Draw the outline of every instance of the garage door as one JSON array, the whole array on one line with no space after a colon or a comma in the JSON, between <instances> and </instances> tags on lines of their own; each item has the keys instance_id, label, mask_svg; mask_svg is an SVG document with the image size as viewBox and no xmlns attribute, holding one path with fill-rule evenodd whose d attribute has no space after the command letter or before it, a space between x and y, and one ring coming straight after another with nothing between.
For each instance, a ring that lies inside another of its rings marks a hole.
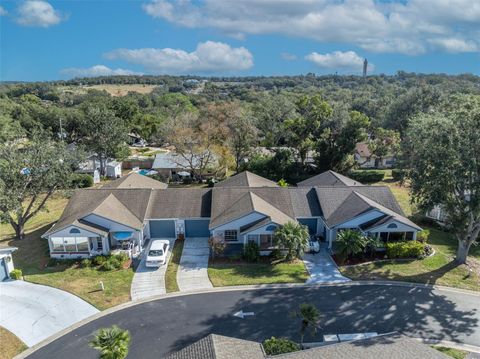
<instances>
[{"instance_id":1,"label":"garage door","mask_svg":"<svg viewBox=\"0 0 480 359\"><path fill-rule=\"evenodd\" d=\"M150 237L153 238L175 238L175 221L171 220L158 220L156 221L150 221Z\"/></svg>"},{"instance_id":2,"label":"garage door","mask_svg":"<svg viewBox=\"0 0 480 359\"><path fill-rule=\"evenodd\" d=\"M185 220L185 235L187 238L198 237L208 237L210 236L209 225L209 220Z\"/></svg>"},{"instance_id":3,"label":"garage door","mask_svg":"<svg viewBox=\"0 0 480 359\"><path fill-rule=\"evenodd\" d=\"M298 222L302 224L307 226L309 230L309 234L316 234L317 230L317 219L313 218L314 219L298 219Z\"/></svg>"},{"instance_id":4,"label":"garage door","mask_svg":"<svg viewBox=\"0 0 480 359\"><path fill-rule=\"evenodd\" d=\"M0 281L2 281L8 278L8 276L6 268L4 261L4 259L0 259Z\"/></svg>"}]
</instances>

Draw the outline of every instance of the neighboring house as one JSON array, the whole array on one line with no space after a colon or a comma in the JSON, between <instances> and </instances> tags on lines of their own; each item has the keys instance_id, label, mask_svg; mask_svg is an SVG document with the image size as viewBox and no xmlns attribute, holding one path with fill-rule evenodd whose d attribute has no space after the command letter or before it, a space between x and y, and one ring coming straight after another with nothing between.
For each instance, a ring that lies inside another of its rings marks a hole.
<instances>
[{"instance_id":1,"label":"neighboring house","mask_svg":"<svg viewBox=\"0 0 480 359\"><path fill-rule=\"evenodd\" d=\"M92 154L86 158L87 159L79 164L79 169L75 172L80 173L86 173L92 175L95 183L100 183L100 162L96 155ZM120 178L122 175L122 162L109 159L106 162L106 177L113 179Z\"/></svg>"},{"instance_id":2,"label":"neighboring house","mask_svg":"<svg viewBox=\"0 0 480 359\"><path fill-rule=\"evenodd\" d=\"M395 157L390 154L384 157L380 158L373 154L371 152L367 143L357 143L356 145L354 157L356 161L360 168L374 168L378 169L387 168L392 168L395 164Z\"/></svg>"},{"instance_id":3,"label":"neighboring house","mask_svg":"<svg viewBox=\"0 0 480 359\"><path fill-rule=\"evenodd\" d=\"M16 251L18 249L15 247L8 247L4 248L0 248L0 282L10 278L10 273L14 270L14 266L13 262L12 253Z\"/></svg>"},{"instance_id":4,"label":"neighboring house","mask_svg":"<svg viewBox=\"0 0 480 359\"><path fill-rule=\"evenodd\" d=\"M268 356L260 343L252 341L211 334L184 348L167 356L166 359L230 359L239 358L258 359L273 358L298 359L344 359L348 358L363 359L379 358L400 359L410 358L435 359L446 359L450 357L424 344L397 333L391 333L370 338L330 344L314 348L273 356Z\"/></svg>"},{"instance_id":5,"label":"neighboring house","mask_svg":"<svg viewBox=\"0 0 480 359\"><path fill-rule=\"evenodd\" d=\"M426 217L432 219L441 223L445 223L447 218L447 215L445 210L442 205L436 205L430 210L426 212Z\"/></svg>"},{"instance_id":6,"label":"neighboring house","mask_svg":"<svg viewBox=\"0 0 480 359\"><path fill-rule=\"evenodd\" d=\"M108 253L113 249L121 247L127 241L133 245L133 254L139 254L147 238L173 238L181 234L187 238L218 236L224 239L229 247L241 249L250 241L255 241L260 246L261 254L269 254L274 247L273 236L275 229L290 221L296 221L307 226L311 234L325 239L331 249L339 231L350 228L387 240L414 239L421 228L406 218L388 187L376 186L365 186L351 179L330 171L311 178L310 185L308 180L300 183L298 187L279 187L276 183L249 172L244 172L218 183L212 188L168 188L163 184L154 184L154 180L132 173L125 179L119 179L99 189L83 189L75 192L58 222L43 236L49 240L51 255L55 257L84 257Z\"/></svg>"},{"instance_id":7,"label":"neighboring house","mask_svg":"<svg viewBox=\"0 0 480 359\"><path fill-rule=\"evenodd\" d=\"M152 167L153 170L156 170L161 177L170 179L180 177L186 177L190 176L189 169L191 164L181 156L173 152L162 153L156 154ZM198 169L199 164L193 161L193 165L195 169Z\"/></svg>"}]
</instances>

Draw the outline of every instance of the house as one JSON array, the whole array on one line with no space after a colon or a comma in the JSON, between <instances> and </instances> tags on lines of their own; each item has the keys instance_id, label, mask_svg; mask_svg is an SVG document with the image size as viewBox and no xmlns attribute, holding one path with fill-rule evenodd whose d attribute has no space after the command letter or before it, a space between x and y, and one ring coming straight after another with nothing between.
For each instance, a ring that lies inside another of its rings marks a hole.
<instances>
[{"instance_id":1,"label":"house","mask_svg":"<svg viewBox=\"0 0 480 359\"><path fill-rule=\"evenodd\" d=\"M79 168L75 171L78 173L86 173L92 175L95 183L100 183L100 162L98 158L95 154L91 154L84 161L79 164ZM106 177L113 179L120 178L122 175L122 162L109 159L106 162Z\"/></svg>"},{"instance_id":2,"label":"house","mask_svg":"<svg viewBox=\"0 0 480 359\"><path fill-rule=\"evenodd\" d=\"M182 174L182 177L191 175L187 172L190 167L190 163L186 159L179 155L173 152L167 152L163 153L156 154L152 167L153 170L156 170L161 177L170 179L174 178L178 178L179 174ZM199 164L193 161L193 166L198 168Z\"/></svg>"},{"instance_id":3,"label":"house","mask_svg":"<svg viewBox=\"0 0 480 359\"><path fill-rule=\"evenodd\" d=\"M373 168L377 169L388 168L392 168L395 164L395 158L392 154L388 154L387 156L380 158L373 154L371 152L367 143L357 143L355 150L354 158L360 168Z\"/></svg>"},{"instance_id":4,"label":"house","mask_svg":"<svg viewBox=\"0 0 480 359\"><path fill-rule=\"evenodd\" d=\"M10 274L14 269L14 267L12 255L17 249L16 247L8 247L4 248L0 248L0 282L10 278Z\"/></svg>"},{"instance_id":5,"label":"house","mask_svg":"<svg viewBox=\"0 0 480 359\"><path fill-rule=\"evenodd\" d=\"M166 359L232 359L241 357L247 359L283 358L288 359L345 359L349 358L362 359L380 358L399 359L411 358L434 359L448 359L448 356L426 345L398 333L390 333L369 338L330 344L303 350L272 356L267 355L260 343L252 341L211 334L184 348L167 356Z\"/></svg>"},{"instance_id":6,"label":"house","mask_svg":"<svg viewBox=\"0 0 480 359\"><path fill-rule=\"evenodd\" d=\"M166 185L135 173L114 181L100 189L83 189L75 191L59 221L43 235L48 239L51 256L59 258L84 257L107 253L128 243L132 248L132 254L136 256L141 251L148 238L174 238L181 234L188 238L216 236L223 239L230 248L241 250L251 240L258 244L263 255L269 254L274 247L273 236L275 230L289 221L296 221L307 226L310 234L321 238L332 248L339 232L345 229L351 228L387 241L416 238L416 234L421 228L406 218L389 188L380 186L366 186L339 174L329 171L302 182L296 187L280 187L274 182L249 172L244 172L218 183L212 188L167 188Z\"/></svg>"}]
</instances>

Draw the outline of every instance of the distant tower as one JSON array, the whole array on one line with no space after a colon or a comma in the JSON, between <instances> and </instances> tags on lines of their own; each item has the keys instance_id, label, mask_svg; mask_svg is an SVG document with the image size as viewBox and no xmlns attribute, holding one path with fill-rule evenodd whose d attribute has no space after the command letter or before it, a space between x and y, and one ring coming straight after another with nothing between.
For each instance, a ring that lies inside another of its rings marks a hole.
<instances>
[{"instance_id":1,"label":"distant tower","mask_svg":"<svg viewBox=\"0 0 480 359\"><path fill-rule=\"evenodd\" d=\"M366 58L365 57L363 64L363 77L365 78L367 76L367 72L368 62Z\"/></svg>"}]
</instances>

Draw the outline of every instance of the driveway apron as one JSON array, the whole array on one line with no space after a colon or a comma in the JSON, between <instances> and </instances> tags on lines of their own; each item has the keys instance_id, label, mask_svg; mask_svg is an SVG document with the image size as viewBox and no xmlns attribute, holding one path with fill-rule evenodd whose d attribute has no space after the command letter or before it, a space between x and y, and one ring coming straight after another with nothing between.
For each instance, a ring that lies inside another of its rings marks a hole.
<instances>
[{"instance_id":1,"label":"driveway apron","mask_svg":"<svg viewBox=\"0 0 480 359\"><path fill-rule=\"evenodd\" d=\"M303 260L308 271L311 277L306 282L307 284L330 283L337 283L350 281L350 279L345 277L341 274L333 260L330 255L325 248L322 248L319 253L315 254L311 254L309 253L304 255Z\"/></svg>"},{"instance_id":2,"label":"driveway apron","mask_svg":"<svg viewBox=\"0 0 480 359\"><path fill-rule=\"evenodd\" d=\"M78 297L65 291L50 287L17 280L13 281L0 282L0 325L16 335L19 338L28 346L32 346L68 327L86 318L99 312L96 308Z\"/></svg>"},{"instance_id":3,"label":"driveway apron","mask_svg":"<svg viewBox=\"0 0 480 359\"><path fill-rule=\"evenodd\" d=\"M185 242L177 274L177 281L180 291L189 291L202 289L213 288L208 276L209 247L208 242L208 238L187 238Z\"/></svg>"},{"instance_id":4,"label":"driveway apron","mask_svg":"<svg viewBox=\"0 0 480 359\"><path fill-rule=\"evenodd\" d=\"M170 243L170 248L167 257L166 263L158 268L154 268L146 267L145 262L149 247L153 240L153 238L146 249L142 254L142 258L136 270L132 281L131 290L131 296L132 300L138 300L166 293L165 278L166 268L171 257L171 253L175 240L176 239L169 239Z\"/></svg>"}]
</instances>

